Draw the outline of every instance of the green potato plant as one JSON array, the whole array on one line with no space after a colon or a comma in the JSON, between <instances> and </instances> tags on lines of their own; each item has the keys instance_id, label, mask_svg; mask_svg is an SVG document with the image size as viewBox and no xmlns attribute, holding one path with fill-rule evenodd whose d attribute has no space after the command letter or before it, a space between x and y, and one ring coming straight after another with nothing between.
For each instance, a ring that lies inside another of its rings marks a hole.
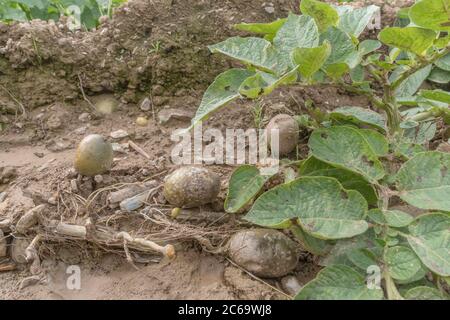
<instances>
[{"instance_id":1,"label":"green potato plant","mask_svg":"<svg viewBox=\"0 0 450 320\"><path fill-rule=\"evenodd\" d=\"M366 96L374 110L367 108L342 106L326 114L298 115L299 123L313 130L308 142L309 156L305 160L282 163L282 170L289 168L289 180L263 193L263 188L270 177L262 175L256 166L242 165L231 176L225 210L231 213L239 212L253 202L244 219L254 224L270 228L289 229L298 239L305 249L320 257L320 264L325 268L296 295L297 299L449 299L446 290L450 277L450 154L427 150L428 142L436 135L436 121L441 118L448 124L450 120L450 92L440 89L420 89L422 84L436 67L447 72L450 44L450 0L422 0L406 10L408 23L404 26L387 27L380 31L377 40L357 40L378 8L374 6L357 9L346 6L332 6L316 0L302 0L300 6L301 15L291 13L288 17L269 23L240 23L235 28L260 35L249 37L233 37L209 47L212 52L222 54L241 62L246 68L233 68L219 75L206 91L192 123L191 128L231 101L240 98L257 99L282 85L305 86L332 86L342 88L351 93ZM390 205L392 197L398 197L407 205L422 209L425 213L414 216ZM443 83L449 83L448 73L442 73Z\"/></svg>"},{"instance_id":2,"label":"green potato plant","mask_svg":"<svg viewBox=\"0 0 450 320\"><path fill-rule=\"evenodd\" d=\"M58 20L61 15L74 16L79 20L80 25L86 29L90 29L94 28L98 25L100 17L105 15L111 17L113 8L118 7L127 0L0 0L0 21L27 21L35 19L48 20Z\"/></svg>"}]
</instances>

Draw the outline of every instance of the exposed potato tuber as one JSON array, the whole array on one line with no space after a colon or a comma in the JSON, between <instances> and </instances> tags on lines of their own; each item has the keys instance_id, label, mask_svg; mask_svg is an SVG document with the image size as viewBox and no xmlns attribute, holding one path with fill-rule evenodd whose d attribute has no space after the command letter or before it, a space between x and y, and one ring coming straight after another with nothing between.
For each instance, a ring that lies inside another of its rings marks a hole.
<instances>
[{"instance_id":1,"label":"exposed potato tuber","mask_svg":"<svg viewBox=\"0 0 450 320\"><path fill-rule=\"evenodd\" d=\"M202 167L189 166L178 169L168 176L166 178L163 194L167 201L174 206L182 208L190 208L200 206L212 202L217 196L220 190L220 179L218 175L207 169Z\"/></svg>"},{"instance_id":2,"label":"exposed potato tuber","mask_svg":"<svg viewBox=\"0 0 450 320\"><path fill-rule=\"evenodd\" d=\"M292 116L285 114L279 114L271 119L269 123L266 128L267 141L269 148L271 145L271 131L278 128L279 142L279 155L287 155L295 149L298 144L299 140L299 127L298 123Z\"/></svg>"},{"instance_id":3,"label":"exposed potato tuber","mask_svg":"<svg viewBox=\"0 0 450 320\"><path fill-rule=\"evenodd\" d=\"M81 174L87 176L94 176L108 171L111 167L113 159L113 152L112 145L104 139L101 135L92 134L85 137L80 143L76 152L76 157L74 165L75 169Z\"/></svg>"},{"instance_id":4,"label":"exposed potato tuber","mask_svg":"<svg viewBox=\"0 0 450 320\"><path fill-rule=\"evenodd\" d=\"M231 259L237 264L257 276L271 278L284 276L293 270L297 264L298 258L298 253L295 242L279 231L271 229L256 229L252 230L247 230L239 232L233 235L228 244L228 252Z\"/></svg>"}]
</instances>

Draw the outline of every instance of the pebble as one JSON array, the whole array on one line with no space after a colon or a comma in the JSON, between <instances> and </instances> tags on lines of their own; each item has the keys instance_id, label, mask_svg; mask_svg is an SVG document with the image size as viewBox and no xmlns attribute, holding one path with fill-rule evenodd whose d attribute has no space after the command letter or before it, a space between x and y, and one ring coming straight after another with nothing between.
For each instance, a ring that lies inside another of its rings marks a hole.
<instances>
[{"instance_id":1,"label":"pebble","mask_svg":"<svg viewBox=\"0 0 450 320\"><path fill-rule=\"evenodd\" d=\"M287 275L289 276L286 276L281 279L281 283L282 287L289 295L293 296L297 294L300 290L302 287L298 280L295 276L291 275Z\"/></svg>"},{"instance_id":2,"label":"pebble","mask_svg":"<svg viewBox=\"0 0 450 320\"><path fill-rule=\"evenodd\" d=\"M120 129L115 131L114 131L110 133L111 138L116 139L121 139L129 136L128 132L122 129Z\"/></svg>"},{"instance_id":3,"label":"pebble","mask_svg":"<svg viewBox=\"0 0 450 320\"><path fill-rule=\"evenodd\" d=\"M99 184L103 182L103 176L101 175L95 175L94 177L94 181Z\"/></svg>"},{"instance_id":4,"label":"pebble","mask_svg":"<svg viewBox=\"0 0 450 320\"><path fill-rule=\"evenodd\" d=\"M188 121L192 119L194 116L194 112L188 110L178 109L168 108L170 109L165 109L161 110L158 114L158 120L160 124L164 124L168 122L172 119L184 121Z\"/></svg>"},{"instance_id":5,"label":"pebble","mask_svg":"<svg viewBox=\"0 0 450 320\"><path fill-rule=\"evenodd\" d=\"M272 14L275 12L275 8L270 6L266 6L268 7L264 7L264 9L267 13Z\"/></svg>"},{"instance_id":6,"label":"pebble","mask_svg":"<svg viewBox=\"0 0 450 320\"><path fill-rule=\"evenodd\" d=\"M48 118L47 123L47 125L50 130L55 130L61 127L62 125L62 121L60 117L57 115L53 114Z\"/></svg>"},{"instance_id":7,"label":"pebble","mask_svg":"<svg viewBox=\"0 0 450 320\"><path fill-rule=\"evenodd\" d=\"M91 119L91 115L89 113L85 112L86 113L82 113L78 118L80 121L85 122L90 121Z\"/></svg>"},{"instance_id":8,"label":"pebble","mask_svg":"<svg viewBox=\"0 0 450 320\"><path fill-rule=\"evenodd\" d=\"M141 109L139 110L145 111L149 111L151 108L151 102L149 98L147 96L141 103L139 108Z\"/></svg>"}]
</instances>

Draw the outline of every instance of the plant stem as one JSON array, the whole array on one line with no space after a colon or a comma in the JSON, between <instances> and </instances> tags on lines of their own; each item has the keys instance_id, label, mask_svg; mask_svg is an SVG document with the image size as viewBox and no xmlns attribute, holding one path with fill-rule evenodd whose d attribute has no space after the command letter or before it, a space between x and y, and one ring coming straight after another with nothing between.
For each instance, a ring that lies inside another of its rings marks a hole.
<instances>
[{"instance_id":1,"label":"plant stem","mask_svg":"<svg viewBox=\"0 0 450 320\"><path fill-rule=\"evenodd\" d=\"M398 291L398 290L395 284L388 271L389 270L384 270L383 274L384 280L385 278L386 292L388 300L404 300L404 299Z\"/></svg>"}]
</instances>

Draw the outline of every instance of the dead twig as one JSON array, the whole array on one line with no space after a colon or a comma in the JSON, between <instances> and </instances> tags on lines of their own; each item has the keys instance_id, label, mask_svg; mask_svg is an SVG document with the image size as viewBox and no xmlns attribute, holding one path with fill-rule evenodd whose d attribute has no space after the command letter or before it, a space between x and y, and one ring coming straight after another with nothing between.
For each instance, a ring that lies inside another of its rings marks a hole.
<instances>
[{"instance_id":1,"label":"dead twig","mask_svg":"<svg viewBox=\"0 0 450 320\"><path fill-rule=\"evenodd\" d=\"M131 140L129 140L128 143L131 148L144 157L149 160L152 158L141 148L135 143Z\"/></svg>"}]
</instances>

